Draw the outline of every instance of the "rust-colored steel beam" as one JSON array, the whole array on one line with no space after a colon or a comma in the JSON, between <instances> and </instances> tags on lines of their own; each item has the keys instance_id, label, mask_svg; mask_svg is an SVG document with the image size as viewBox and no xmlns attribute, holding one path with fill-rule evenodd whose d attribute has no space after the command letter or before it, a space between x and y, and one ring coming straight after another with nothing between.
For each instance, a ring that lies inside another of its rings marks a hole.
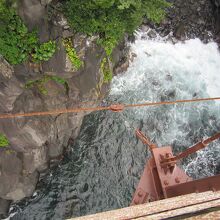
<instances>
[{"instance_id":1,"label":"rust-colored steel beam","mask_svg":"<svg viewBox=\"0 0 220 220\"><path fill-rule=\"evenodd\" d=\"M220 189L220 175L215 175L217 176L213 176L188 182L171 186L166 187L166 191L167 195L169 198L182 195L193 193L198 193L208 191L219 191Z\"/></svg>"},{"instance_id":2,"label":"rust-colored steel beam","mask_svg":"<svg viewBox=\"0 0 220 220\"><path fill-rule=\"evenodd\" d=\"M166 187L171 186L178 184L187 182L192 180L192 178L187 175L184 171L184 170L177 166L175 163L170 165L171 166L165 167L161 166L161 162L162 158L171 157L173 157L172 147L170 146L166 146L162 147L153 149L153 157L155 161L157 172L158 172L159 180L161 184L164 198L168 198L166 191Z\"/></svg>"},{"instance_id":3,"label":"rust-colored steel beam","mask_svg":"<svg viewBox=\"0 0 220 220\"><path fill-rule=\"evenodd\" d=\"M139 182L132 200L131 205L135 205L142 204L148 202L159 200L164 198L163 193L162 187L160 181L156 167L155 161L152 157L150 160L148 160L145 166L144 171Z\"/></svg>"},{"instance_id":4,"label":"rust-colored steel beam","mask_svg":"<svg viewBox=\"0 0 220 220\"><path fill-rule=\"evenodd\" d=\"M217 134L202 141L189 148L176 156L168 160L172 161L176 161L184 158L204 148L210 143L219 138L220 138L220 133L217 133Z\"/></svg>"},{"instance_id":5,"label":"rust-colored steel beam","mask_svg":"<svg viewBox=\"0 0 220 220\"><path fill-rule=\"evenodd\" d=\"M220 176L216 176L194 181L181 168L176 165L177 160L184 158L193 153L207 146L211 142L219 138L220 138L220 133L217 134L207 139L196 144L192 147L183 152L176 156L173 155L172 148L171 146L159 147L155 144L150 141L140 130L136 130L136 135L144 144L149 146L153 157L148 160L145 166L144 171L141 177L140 181L138 185L135 193L133 197L131 205L143 204L144 203L180 195L187 194L194 192L203 192L209 190L220 190Z\"/></svg>"},{"instance_id":6,"label":"rust-colored steel beam","mask_svg":"<svg viewBox=\"0 0 220 220\"><path fill-rule=\"evenodd\" d=\"M143 144L149 146L150 150L152 151L153 148L157 148L158 146L150 141L148 137L146 137L138 128L136 131L136 136L141 140Z\"/></svg>"}]
</instances>

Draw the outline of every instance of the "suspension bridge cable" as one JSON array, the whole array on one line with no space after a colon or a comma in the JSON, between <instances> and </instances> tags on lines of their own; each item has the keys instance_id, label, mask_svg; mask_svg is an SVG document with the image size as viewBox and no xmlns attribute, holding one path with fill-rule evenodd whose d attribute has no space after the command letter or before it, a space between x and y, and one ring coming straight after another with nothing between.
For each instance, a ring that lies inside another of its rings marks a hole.
<instances>
[{"instance_id":1,"label":"suspension bridge cable","mask_svg":"<svg viewBox=\"0 0 220 220\"><path fill-rule=\"evenodd\" d=\"M198 99L182 100L171 101L157 102L149 102L137 104L124 104L126 105L120 104L116 104L108 106L88 107L77 108L65 109L61 109L48 111L36 112L18 113L14 113L0 114L0 119L6 119L24 117L43 116L55 115L62 114L72 113L87 112L99 111L106 110L110 110L114 112L118 112L123 111L123 110L128 108L143 107L155 106L166 105L171 105L183 103L192 103L209 101L213 101L220 100L220 97L216 97L212 98L202 98Z\"/></svg>"}]
</instances>

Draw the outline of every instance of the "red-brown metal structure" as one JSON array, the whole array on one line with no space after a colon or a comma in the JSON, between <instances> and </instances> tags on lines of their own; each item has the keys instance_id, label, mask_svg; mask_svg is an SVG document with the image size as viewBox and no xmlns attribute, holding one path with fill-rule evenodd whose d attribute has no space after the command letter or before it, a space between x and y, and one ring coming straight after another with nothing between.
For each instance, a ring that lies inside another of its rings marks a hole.
<instances>
[{"instance_id":1,"label":"red-brown metal structure","mask_svg":"<svg viewBox=\"0 0 220 220\"><path fill-rule=\"evenodd\" d=\"M220 175L215 176L201 179L197 180L194 180L185 173L181 168L177 166L177 161L190 155L205 147L211 142L219 138L220 138L220 133L198 143L181 153L176 156L173 155L172 148L171 146L158 147L158 146L150 141L140 130L136 130L136 135L143 143L149 147L153 157L149 159L146 164L142 175L139 183L134 194L131 205L135 205L158 200L196 192L202 192L210 190L220 190Z\"/></svg>"}]
</instances>

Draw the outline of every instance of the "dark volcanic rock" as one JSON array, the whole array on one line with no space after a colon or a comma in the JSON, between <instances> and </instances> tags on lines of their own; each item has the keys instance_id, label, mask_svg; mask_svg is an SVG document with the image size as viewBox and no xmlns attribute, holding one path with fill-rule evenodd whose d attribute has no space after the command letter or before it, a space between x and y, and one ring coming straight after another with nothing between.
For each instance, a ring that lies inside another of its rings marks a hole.
<instances>
[{"instance_id":1,"label":"dark volcanic rock","mask_svg":"<svg viewBox=\"0 0 220 220\"><path fill-rule=\"evenodd\" d=\"M168 0L173 4L172 7L167 10L167 16L165 20L161 22L161 24L157 26L153 26L162 36L166 36L168 33L173 32L175 37L181 40L196 38L199 38L205 42L212 38L215 32L214 20L213 11L213 6L211 0L184 0L186 1L178 0Z\"/></svg>"},{"instance_id":2,"label":"dark volcanic rock","mask_svg":"<svg viewBox=\"0 0 220 220\"><path fill-rule=\"evenodd\" d=\"M0 183L1 181L0 190L0 194L2 199L11 200L15 200L13 201L19 200L27 196L31 196L32 194L38 179L38 174L34 169L34 171L30 173L26 172L23 168L22 162L22 158L20 158L20 154L15 151L6 149L5 150L1 150L0 163L1 170L0 171L1 175L0 176Z\"/></svg>"},{"instance_id":3,"label":"dark volcanic rock","mask_svg":"<svg viewBox=\"0 0 220 220\"><path fill-rule=\"evenodd\" d=\"M213 14L215 15L213 15L215 22L215 36L216 40L220 45L220 0L211 0L211 1L213 5L213 9L214 13Z\"/></svg>"},{"instance_id":4,"label":"dark volcanic rock","mask_svg":"<svg viewBox=\"0 0 220 220\"><path fill-rule=\"evenodd\" d=\"M181 23L176 29L174 33L174 36L179 40L185 40L186 38L185 28L184 24Z\"/></svg>"}]
</instances>

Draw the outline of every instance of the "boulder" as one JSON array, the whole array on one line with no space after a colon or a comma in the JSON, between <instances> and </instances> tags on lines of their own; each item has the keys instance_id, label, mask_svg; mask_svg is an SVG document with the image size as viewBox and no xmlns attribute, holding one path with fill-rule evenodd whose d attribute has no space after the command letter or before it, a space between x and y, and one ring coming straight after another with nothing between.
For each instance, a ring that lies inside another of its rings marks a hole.
<instances>
[{"instance_id":1,"label":"boulder","mask_svg":"<svg viewBox=\"0 0 220 220\"><path fill-rule=\"evenodd\" d=\"M146 34L151 38L156 38L157 37L157 33L153 30L152 29Z\"/></svg>"},{"instance_id":2,"label":"boulder","mask_svg":"<svg viewBox=\"0 0 220 220\"><path fill-rule=\"evenodd\" d=\"M174 33L174 36L179 40L180 40L184 41L186 38L185 28L184 24L180 23L182 24L179 24Z\"/></svg>"}]
</instances>

